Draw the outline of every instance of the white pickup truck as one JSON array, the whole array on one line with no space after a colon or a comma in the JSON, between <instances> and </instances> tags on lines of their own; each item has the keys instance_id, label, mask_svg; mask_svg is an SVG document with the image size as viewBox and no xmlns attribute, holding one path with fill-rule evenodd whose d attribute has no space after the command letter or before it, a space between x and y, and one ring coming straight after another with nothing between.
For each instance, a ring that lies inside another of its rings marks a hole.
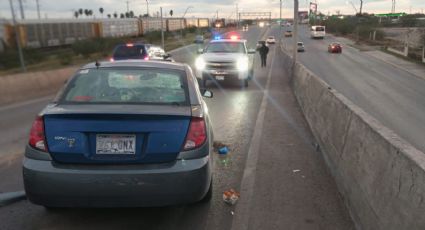
<instances>
[{"instance_id":1,"label":"white pickup truck","mask_svg":"<svg viewBox=\"0 0 425 230\"><path fill-rule=\"evenodd\" d=\"M206 87L206 82L209 80L221 81L228 80L239 80L245 88L248 86L248 82L253 76L253 55L256 51L253 49L248 50L246 44L246 40L234 39L213 40L208 43L205 48L198 51L201 55L195 60L196 76L201 83L201 87Z\"/></svg>"}]
</instances>

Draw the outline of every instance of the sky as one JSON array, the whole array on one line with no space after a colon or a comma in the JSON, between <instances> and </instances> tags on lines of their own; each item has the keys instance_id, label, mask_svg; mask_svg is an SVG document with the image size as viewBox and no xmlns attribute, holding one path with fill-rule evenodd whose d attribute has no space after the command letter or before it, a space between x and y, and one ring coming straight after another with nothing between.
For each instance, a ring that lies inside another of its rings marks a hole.
<instances>
[{"instance_id":1,"label":"sky","mask_svg":"<svg viewBox=\"0 0 425 230\"><path fill-rule=\"evenodd\" d=\"M172 9L174 13L173 17L182 17L187 7L190 7L185 17L196 17L211 18L216 17L217 11L220 18L235 18L237 4L239 12L272 12L272 17L279 18L279 0L175 0L171 1L159 0L149 0L149 12L151 15L157 13L162 6L165 16L169 16L168 12ZM87 9L92 9L96 18L102 17L98 9L103 6L105 12L103 16L117 12L118 14L127 12L127 1L129 7L136 15L145 14L147 9L146 0L74 0L70 1L66 0L38 0L40 4L41 18L71 18L74 12L80 8ZM325 14L335 14L339 11L342 14L355 14L355 9L359 10L360 0L299 0L300 10L307 10L309 2L313 1L317 2L319 11ZM396 0L396 12L417 13L425 12L425 0ZM391 10L391 0L363 0L363 12L374 13L389 13ZM36 0L23 0L25 18L37 18L36 4ZM282 16L289 19L293 14L293 0L282 0ZM0 0L0 18L11 18L11 11L9 0ZM18 0L12 0L17 17L21 17Z\"/></svg>"}]
</instances>

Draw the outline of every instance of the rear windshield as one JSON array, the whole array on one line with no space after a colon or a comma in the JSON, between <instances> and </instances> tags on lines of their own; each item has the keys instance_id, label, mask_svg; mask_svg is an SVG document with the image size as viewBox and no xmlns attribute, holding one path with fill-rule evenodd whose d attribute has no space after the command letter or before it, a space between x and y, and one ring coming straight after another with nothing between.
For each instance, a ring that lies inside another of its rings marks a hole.
<instances>
[{"instance_id":1,"label":"rear windshield","mask_svg":"<svg viewBox=\"0 0 425 230\"><path fill-rule=\"evenodd\" d=\"M323 31L326 29L323 27L316 27L315 29L313 28L314 31Z\"/></svg>"},{"instance_id":2,"label":"rear windshield","mask_svg":"<svg viewBox=\"0 0 425 230\"><path fill-rule=\"evenodd\" d=\"M121 58L136 57L142 56L146 56L146 52L144 47L143 45L129 46L123 45L119 45L115 50L113 56L117 58L117 57Z\"/></svg>"},{"instance_id":3,"label":"rear windshield","mask_svg":"<svg viewBox=\"0 0 425 230\"><path fill-rule=\"evenodd\" d=\"M102 68L100 69L89 69L81 70L72 80L59 99L60 103L74 103L93 104L100 103L123 104L169 104L188 105L188 96L187 83L184 71L173 70L136 68L132 69L126 68Z\"/></svg>"}]
</instances>

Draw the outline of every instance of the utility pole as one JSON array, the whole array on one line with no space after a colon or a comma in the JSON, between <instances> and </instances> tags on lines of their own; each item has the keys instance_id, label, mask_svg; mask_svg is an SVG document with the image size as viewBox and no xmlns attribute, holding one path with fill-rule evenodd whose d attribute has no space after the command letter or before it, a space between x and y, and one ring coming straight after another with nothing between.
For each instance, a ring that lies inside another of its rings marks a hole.
<instances>
[{"instance_id":1,"label":"utility pole","mask_svg":"<svg viewBox=\"0 0 425 230\"><path fill-rule=\"evenodd\" d=\"M238 26L236 26L238 30L239 28L239 23L238 8L238 3L236 3L236 17L235 15L236 19L236 25Z\"/></svg>"},{"instance_id":2,"label":"utility pole","mask_svg":"<svg viewBox=\"0 0 425 230\"><path fill-rule=\"evenodd\" d=\"M160 7L161 23L161 35L162 49L165 50L164 39L164 35L163 20L163 14L162 7Z\"/></svg>"},{"instance_id":3,"label":"utility pole","mask_svg":"<svg viewBox=\"0 0 425 230\"><path fill-rule=\"evenodd\" d=\"M295 71L295 69L297 61L297 52L298 34L298 0L294 0L294 28L293 51L293 71Z\"/></svg>"},{"instance_id":4,"label":"utility pole","mask_svg":"<svg viewBox=\"0 0 425 230\"><path fill-rule=\"evenodd\" d=\"M23 8L22 0L18 0L20 8L21 19L25 19L24 9Z\"/></svg>"},{"instance_id":5,"label":"utility pole","mask_svg":"<svg viewBox=\"0 0 425 230\"><path fill-rule=\"evenodd\" d=\"M146 0L147 11L147 15L149 18L149 5L148 0Z\"/></svg>"},{"instance_id":6,"label":"utility pole","mask_svg":"<svg viewBox=\"0 0 425 230\"><path fill-rule=\"evenodd\" d=\"M216 18L218 21L218 9L216 12Z\"/></svg>"},{"instance_id":7,"label":"utility pole","mask_svg":"<svg viewBox=\"0 0 425 230\"><path fill-rule=\"evenodd\" d=\"M40 7L39 0L36 0L36 5L37 9L38 19L41 19L40 12Z\"/></svg>"},{"instance_id":8,"label":"utility pole","mask_svg":"<svg viewBox=\"0 0 425 230\"><path fill-rule=\"evenodd\" d=\"M280 33L279 37L282 36L282 25L281 27L282 21L282 0L280 0L280 6L279 21L279 33Z\"/></svg>"},{"instance_id":9,"label":"utility pole","mask_svg":"<svg viewBox=\"0 0 425 230\"><path fill-rule=\"evenodd\" d=\"M13 5L12 0L9 0L10 5L11 9L13 25L15 34L16 43L18 50L21 67L21 70L24 72L26 72L26 69L24 61L23 53L21 48L20 39L20 35L17 23L16 22L15 14Z\"/></svg>"},{"instance_id":10,"label":"utility pole","mask_svg":"<svg viewBox=\"0 0 425 230\"><path fill-rule=\"evenodd\" d=\"M126 1L127 10L126 13L130 12L129 11L129 1Z\"/></svg>"}]
</instances>

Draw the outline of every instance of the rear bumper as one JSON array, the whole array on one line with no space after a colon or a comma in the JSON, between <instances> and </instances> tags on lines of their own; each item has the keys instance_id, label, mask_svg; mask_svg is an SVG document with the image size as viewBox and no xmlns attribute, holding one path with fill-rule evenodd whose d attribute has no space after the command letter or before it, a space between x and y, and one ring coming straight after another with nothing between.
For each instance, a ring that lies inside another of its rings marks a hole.
<instances>
[{"instance_id":1,"label":"rear bumper","mask_svg":"<svg viewBox=\"0 0 425 230\"><path fill-rule=\"evenodd\" d=\"M196 202L202 199L209 189L212 176L211 170L212 164L210 157L206 156L202 158L186 160L177 160L171 163L140 165L121 165L117 166L105 165L58 165L51 161L33 159L25 157L23 164L23 172L25 191L29 200L36 204L53 207L132 207L163 206Z\"/></svg>"}]
</instances>

